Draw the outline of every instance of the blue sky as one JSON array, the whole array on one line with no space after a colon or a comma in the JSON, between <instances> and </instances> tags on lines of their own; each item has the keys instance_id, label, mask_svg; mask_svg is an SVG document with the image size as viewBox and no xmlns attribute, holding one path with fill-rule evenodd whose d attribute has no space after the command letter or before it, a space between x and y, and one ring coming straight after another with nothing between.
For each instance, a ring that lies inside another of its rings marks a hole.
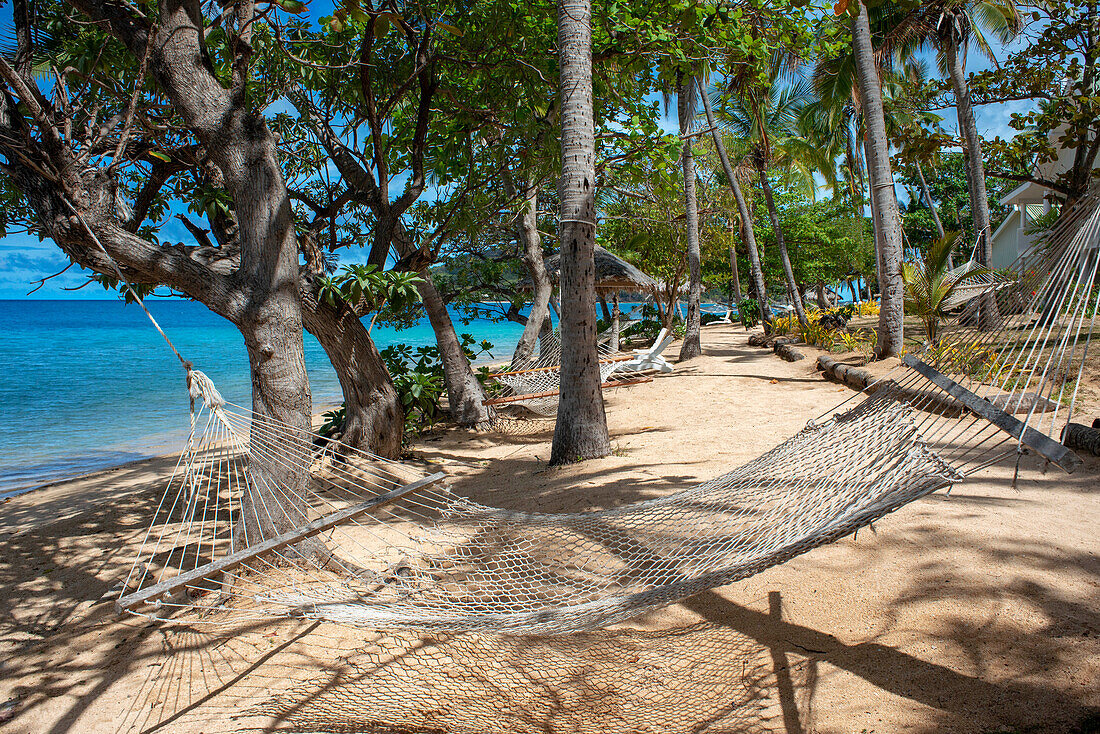
<instances>
[{"instance_id":1,"label":"blue sky","mask_svg":"<svg viewBox=\"0 0 1100 734\"><path fill-rule=\"evenodd\" d=\"M0 240L0 299L43 298L47 299L70 298L114 298L97 285L90 285L79 290L70 290L86 282L86 273L75 265L62 275L52 279L32 295L27 295L40 279L62 270L70 262L50 240L40 242L36 237L12 234ZM988 105L977 109L978 124L981 132L988 137L1011 137L1014 133L1008 125L1011 115L1029 110L1032 106L1031 102L1021 101L1006 104ZM170 218L162 225L161 234L162 240L192 242L191 237L177 219ZM316 18L331 13L333 5L329 0L315 0L310 4L312 17ZM989 62L973 53L967 70L976 71L989 67ZM943 126L950 131L955 129L954 109L940 111L944 118ZM665 119L665 130L674 133L677 129L674 105ZM10 28L10 6L0 7L0 28ZM999 59L1016 48L998 49Z\"/></svg>"}]
</instances>

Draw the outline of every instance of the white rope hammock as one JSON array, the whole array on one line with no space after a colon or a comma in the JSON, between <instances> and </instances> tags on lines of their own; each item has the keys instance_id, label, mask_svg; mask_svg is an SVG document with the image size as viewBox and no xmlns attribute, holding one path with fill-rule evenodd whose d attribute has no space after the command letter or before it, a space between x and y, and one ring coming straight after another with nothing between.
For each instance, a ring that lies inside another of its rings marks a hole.
<instances>
[{"instance_id":1,"label":"white rope hammock","mask_svg":"<svg viewBox=\"0 0 1100 734\"><path fill-rule=\"evenodd\" d=\"M905 504L961 480L990 464L1029 449L1070 472L1080 460L1058 440L1071 412L1096 315L1100 198L1096 190L1065 215L1044 242L1019 263L1017 280L990 285L979 308L996 309L982 318L943 325L939 342L905 358L902 365L760 458L704 484L649 501L603 511L555 515L513 512L483 506L451 493L440 474L425 476L402 465L272 421L224 402L205 375L190 372L190 386L197 405L190 440L156 513L118 604L131 612L187 624L234 625L244 619L311 618L376 628L408 627L450 631L561 633L599 627L748 576L851 533Z\"/></svg>"},{"instance_id":2,"label":"white rope hammock","mask_svg":"<svg viewBox=\"0 0 1100 734\"><path fill-rule=\"evenodd\" d=\"M486 401L486 405L521 407L539 416L549 416L556 413L561 384L561 345L559 332L555 331L540 340L538 355L521 363L510 364L489 376L500 394ZM642 371L630 368L624 364L636 356L613 349L609 346L609 332L597 335L597 348L601 387L605 389L636 384L650 380Z\"/></svg>"}]
</instances>

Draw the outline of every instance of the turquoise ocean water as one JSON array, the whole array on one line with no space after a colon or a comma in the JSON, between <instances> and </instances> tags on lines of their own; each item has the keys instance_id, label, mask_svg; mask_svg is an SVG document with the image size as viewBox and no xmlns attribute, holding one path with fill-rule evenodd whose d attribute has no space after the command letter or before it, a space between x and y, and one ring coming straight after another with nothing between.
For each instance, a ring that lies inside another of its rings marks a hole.
<instances>
[{"instance_id":1,"label":"turquoise ocean water","mask_svg":"<svg viewBox=\"0 0 1100 734\"><path fill-rule=\"evenodd\" d=\"M0 386L0 498L56 480L181 448L188 423L188 400L182 368L139 307L115 301L0 301L0 361L5 373ZM245 348L235 327L200 304L184 301L150 299L149 308L184 356L209 375L229 402L250 406L250 382ZM306 334L305 353L315 407L341 402L339 385L320 345ZM466 326L456 320L456 330L493 343L493 357L508 359L523 329L515 323L477 320ZM375 326L372 333L380 349L396 341L416 345L435 345L433 333L426 321L401 331Z\"/></svg>"}]
</instances>

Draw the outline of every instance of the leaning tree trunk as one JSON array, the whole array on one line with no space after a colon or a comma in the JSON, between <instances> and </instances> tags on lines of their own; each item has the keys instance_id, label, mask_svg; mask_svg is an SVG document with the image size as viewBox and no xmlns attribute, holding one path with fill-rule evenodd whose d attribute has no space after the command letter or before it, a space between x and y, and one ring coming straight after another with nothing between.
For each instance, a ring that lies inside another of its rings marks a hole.
<instances>
[{"instance_id":1,"label":"leaning tree trunk","mask_svg":"<svg viewBox=\"0 0 1100 734\"><path fill-rule=\"evenodd\" d=\"M729 248L729 252L733 289L733 300L734 304L739 303L743 300L742 290L739 275L739 270L736 250L736 246L731 244Z\"/></svg>"},{"instance_id":2,"label":"leaning tree trunk","mask_svg":"<svg viewBox=\"0 0 1100 734\"><path fill-rule=\"evenodd\" d=\"M880 81L875 63L867 10L863 0L858 0L858 12L851 20L852 41L856 59L856 67L867 131L869 160L868 167L872 195L872 205L876 213L877 225L883 236L882 259L882 288L877 351L880 357L900 356L903 346L903 303L904 289L901 273L902 251L900 232L900 218L893 188L893 178L889 159Z\"/></svg>"},{"instance_id":3,"label":"leaning tree trunk","mask_svg":"<svg viewBox=\"0 0 1100 734\"><path fill-rule=\"evenodd\" d=\"M495 412L483 403L487 398L484 388L477 379L463 350L445 303L434 283L429 269L425 267L418 273L421 279L416 286L435 336L444 373L444 380L447 392L449 412L453 420L461 426L476 428L487 426L495 417ZM393 243L400 257L407 257L417 250L408 239L404 228L398 224L394 229Z\"/></svg>"},{"instance_id":4,"label":"leaning tree trunk","mask_svg":"<svg viewBox=\"0 0 1100 734\"><path fill-rule=\"evenodd\" d=\"M937 234L938 239L945 237L945 231L933 200L920 163L918 161L915 163L919 181L926 204L930 211Z\"/></svg>"},{"instance_id":5,"label":"leaning tree trunk","mask_svg":"<svg viewBox=\"0 0 1100 734\"><path fill-rule=\"evenodd\" d=\"M780 251L782 263L793 306L800 324L805 327L808 323L798 284L796 283L782 230L775 205L771 186L767 176L766 166L763 155L757 155L756 163L760 182L764 195L766 205Z\"/></svg>"},{"instance_id":6,"label":"leaning tree trunk","mask_svg":"<svg viewBox=\"0 0 1100 734\"><path fill-rule=\"evenodd\" d=\"M965 146L969 191L973 224L978 243L978 263L985 268L992 268L992 233L981 143L971 103L969 90L957 44L952 40L946 44L945 52L950 79L955 94L959 129ZM993 330L1000 327L1001 322L994 295L990 293L981 296L979 300L978 327L983 330Z\"/></svg>"},{"instance_id":7,"label":"leaning tree trunk","mask_svg":"<svg viewBox=\"0 0 1100 734\"><path fill-rule=\"evenodd\" d=\"M552 292L552 284L546 270L542 252L541 239L537 226L538 188L528 178L524 183L524 209L517 231L522 248L521 259L533 284L532 303L530 312L523 332L513 354L512 365L522 365L530 362L541 333L547 328L546 323L549 316L549 303Z\"/></svg>"},{"instance_id":8,"label":"leaning tree trunk","mask_svg":"<svg viewBox=\"0 0 1100 734\"><path fill-rule=\"evenodd\" d=\"M591 0L558 0L558 39L560 79L562 172L559 187L561 213L560 242L561 339L560 394L550 459L551 466L610 454L596 341L594 244L595 240L595 149L592 89L591 24Z\"/></svg>"},{"instance_id":9,"label":"leaning tree trunk","mask_svg":"<svg viewBox=\"0 0 1100 734\"><path fill-rule=\"evenodd\" d=\"M343 444L389 458L398 458L404 429L404 414L397 391L374 343L359 317L351 308L343 304L333 306L318 299L312 281L304 274L301 280L301 295L304 327L318 339L339 379L345 405L345 421L340 440Z\"/></svg>"},{"instance_id":10,"label":"leaning tree trunk","mask_svg":"<svg viewBox=\"0 0 1100 734\"><path fill-rule=\"evenodd\" d=\"M458 339L452 320L444 302L434 284L429 271L425 269L419 273L422 281L416 285L436 337L447 391L449 411L454 421L463 427L484 428L496 417L491 407L484 404L487 397L483 387L475 375Z\"/></svg>"},{"instance_id":11,"label":"leaning tree trunk","mask_svg":"<svg viewBox=\"0 0 1100 734\"><path fill-rule=\"evenodd\" d=\"M688 135L694 113L694 106L691 101L695 78L691 77L685 82L682 77L678 90L678 107L680 131L683 138L681 158L683 174L689 279L689 298L685 332L679 356L680 362L701 356L701 297L702 293L698 209L696 197L696 176L691 139Z\"/></svg>"},{"instance_id":12,"label":"leaning tree trunk","mask_svg":"<svg viewBox=\"0 0 1100 734\"><path fill-rule=\"evenodd\" d=\"M723 142L716 126L709 97L700 85L700 93L709 128L725 174L736 202L745 243L749 255L753 286L759 295L759 305L765 333L770 333L772 329L772 318L766 302L766 288L761 266L759 250L756 243L751 215L736 175L731 165ZM736 260L733 266L736 270Z\"/></svg>"},{"instance_id":13,"label":"leaning tree trunk","mask_svg":"<svg viewBox=\"0 0 1100 734\"><path fill-rule=\"evenodd\" d=\"M920 162L916 160L915 164L919 182L922 190L922 194L931 215L937 235L938 240L945 237L945 231L933 200L921 166ZM953 253L949 252L947 257L948 269L954 269L953 257Z\"/></svg>"}]
</instances>

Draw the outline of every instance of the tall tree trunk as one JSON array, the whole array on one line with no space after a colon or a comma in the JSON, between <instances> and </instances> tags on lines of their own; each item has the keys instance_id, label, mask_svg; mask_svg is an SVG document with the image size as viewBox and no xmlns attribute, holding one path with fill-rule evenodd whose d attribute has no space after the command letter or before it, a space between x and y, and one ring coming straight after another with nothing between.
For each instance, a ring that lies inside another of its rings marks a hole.
<instances>
[{"instance_id":1,"label":"tall tree trunk","mask_svg":"<svg viewBox=\"0 0 1100 734\"><path fill-rule=\"evenodd\" d=\"M717 129L709 97L700 85L700 94L708 125L725 174L736 202L745 244L749 255L752 284L758 296L760 310L765 332L769 334L772 330L772 317L766 301L766 289L760 259L760 252L756 243L752 218L737 177L731 165L721 136Z\"/></svg>"},{"instance_id":2,"label":"tall tree trunk","mask_svg":"<svg viewBox=\"0 0 1100 734\"><path fill-rule=\"evenodd\" d=\"M336 373L340 383L345 405L345 423L340 439L342 443L389 458L398 458L404 429L404 414L396 389L375 345L359 317L352 309L341 304L335 307L318 299L312 280L304 275L301 280L301 294L304 327L318 339Z\"/></svg>"},{"instance_id":3,"label":"tall tree trunk","mask_svg":"<svg viewBox=\"0 0 1100 734\"><path fill-rule=\"evenodd\" d=\"M766 205L780 251L783 268L792 303L799 322L803 326L809 325L807 319L799 288L794 276L777 210L775 206L772 188L767 176L766 164L762 154L757 154L756 159L756 164L761 187L763 191Z\"/></svg>"},{"instance_id":4,"label":"tall tree trunk","mask_svg":"<svg viewBox=\"0 0 1100 734\"><path fill-rule=\"evenodd\" d=\"M512 365L522 365L530 362L541 333L548 328L549 304L552 291L552 284L546 270L542 251L541 238L537 228L538 188L528 177L523 183L524 207L517 231L517 235L522 247L521 259L533 284L531 309L523 332L513 354Z\"/></svg>"},{"instance_id":5,"label":"tall tree trunk","mask_svg":"<svg viewBox=\"0 0 1100 734\"><path fill-rule=\"evenodd\" d=\"M825 310L830 307L826 296L824 280L819 279L816 284L817 297L820 309Z\"/></svg>"},{"instance_id":6,"label":"tall tree trunk","mask_svg":"<svg viewBox=\"0 0 1100 734\"><path fill-rule=\"evenodd\" d=\"M883 230L879 223L879 214L877 206L877 191L868 178L868 200L871 210L871 217L875 256L876 263L875 268L876 282L879 294L883 292L884 285L883 274L883 262L882 257L884 245ZM867 161L871 161L870 140L865 130L864 143L864 154Z\"/></svg>"},{"instance_id":7,"label":"tall tree trunk","mask_svg":"<svg viewBox=\"0 0 1100 734\"><path fill-rule=\"evenodd\" d=\"M992 267L992 233L981 143L971 103L969 90L957 44L952 40L946 44L945 52L950 79L955 95L959 130L965 146L969 190L973 225L978 244L978 263L987 268ZM998 328L1001 323L994 294L985 294L980 297L978 323L980 330L992 330Z\"/></svg>"},{"instance_id":8,"label":"tall tree trunk","mask_svg":"<svg viewBox=\"0 0 1100 734\"><path fill-rule=\"evenodd\" d=\"M561 338L560 397L550 459L551 466L610 454L596 342L594 245L595 241L595 149L592 89L591 12L590 0L558 0L558 39L560 80L562 173L558 190L561 205L560 248Z\"/></svg>"},{"instance_id":9,"label":"tall tree trunk","mask_svg":"<svg viewBox=\"0 0 1100 734\"><path fill-rule=\"evenodd\" d=\"M877 215L877 229L881 229L883 238L882 257L882 273L883 281L877 350L880 357L900 356L903 346L903 303L904 289L901 274L902 250L900 231L900 220L889 159L880 81L875 63L867 10L862 0L858 0L858 13L851 19L851 31L856 60L856 67L868 138L868 171L873 194L872 204Z\"/></svg>"},{"instance_id":10,"label":"tall tree trunk","mask_svg":"<svg viewBox=\"0 0 1100 734\"><path fill-rule=\"evenodd\" d=\"M702 293L698 212L696 196L696 177L691 138L687 137L695 111L692 101L696 78L691 76L685 81L682 74L677 94L680 132L684 136L681 157L683 175L689 280L688 310L684 335L679 356L680 361L685 361L701 355L701 297Z\"/></svg>"}]
</instances>

